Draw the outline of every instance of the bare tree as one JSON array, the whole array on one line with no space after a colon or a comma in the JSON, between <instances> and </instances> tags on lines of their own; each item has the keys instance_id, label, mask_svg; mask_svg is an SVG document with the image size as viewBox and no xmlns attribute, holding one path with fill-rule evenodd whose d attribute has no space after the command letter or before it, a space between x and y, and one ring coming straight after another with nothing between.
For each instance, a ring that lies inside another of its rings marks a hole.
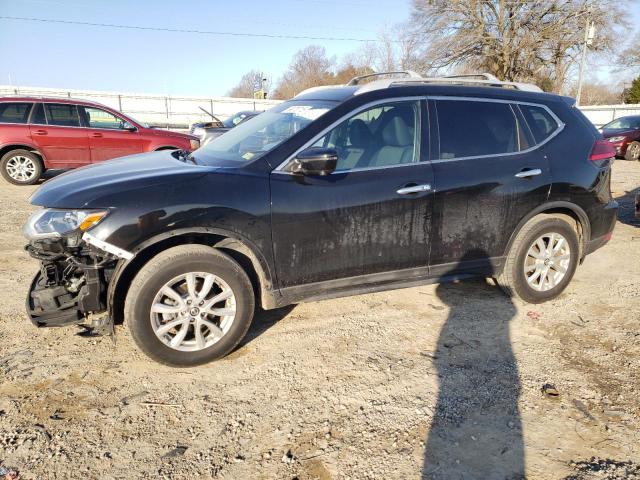
<instances>
[{"instance_id":1,"label":"bare tree","mask_svg":"<svg viewBox=\"0 0 640 480\"><path fill-rule=\"evenodd\" d=\"M628 47L621 52L618 58L618 62L621 67L631 69L635 71L640 71L640 33L638 33L630 43Z\"/></svg>"},{"instance_id":2,"label":"bare tree","mask_svg":"<svg viewBox=\"0 0 640 480\"><path fill-rule=\"evenodd\" d=\"M586 18L592 19L598 33L590 50L598 52L610 51L613 44L612 24L620 18L621 2L612 0L542 0L538 1L516 0L413 0L412 26L415 35L421 39L421 53L427 66L436 70L449 69L462 65L490 73L504 80L547 82L554 91L561 91L570 69L577 59L584 37Z\"/></svg>"},{"instance_id":3,"label":"bare tree","mask_svg":"<svg viewBox=\"0 0 640 480\"><path fill-rule=\"evenodd\" d=\"M412 70L424 72L429 67L420 52L422 37L411 30L410 25L403 24L381 31L376 42L369 42L361 49L353 55L352 63L356 64L365 65L371 69L380 72L402 70Z\"/></svg>"},{"instance_id":4,"label":"bare tree","mask_svg":"<svg viewBox=\"0 0 640 480\"><path fill-rule=\"evenodd\" d=\"M275 89L273 96L276 98L285 99L291 98L301 91L310 87L329 83L333 61L328 58L324 47L315 45L311 45L297 52L287 70L283 75Z\"/></svg>"},{"instance_id":5,"label":"bare tree","mask_svg":"<svg viewBox=\"0 0 640 480\"><path fill-rule=\"evenodd\" d=\"M582 85L581 101L581 105L610 105L622 103L622 85L603 84L603 83L595 81L587 81ZM569 95L575 96L577 92L577 84L573 84L569 90Z\"/></svg>"},{"instance_id":6,"label":"bare tree","mask_svg":"<svg viewBox=\"0 0 640 480\"><path fill-rule=\"evenodd\" d=\"M344 84L355 76L372 72L367 66L360 63L354 64L350 56L338 67L335 58L328 58L323 47L311 45L297 52L287 70L283 75L275 89L273 98L286 99L291 98L301 91L314 86Z\"/></svg>"},{"instance_id":7,"label":"bare tree","mask_svg":"<svg viewBox=\"0 0 640 480\"><path fill-rule=\"evenodd\" d=\"M262 78L262 72L254 69L244 74L241 78L238 84L230 90L227 94L229 97L246 98L253 98L255 89L256 80ZM266 88L264 89L269 90L268 84L263 86Z\"/></svg>"}]
</instances>

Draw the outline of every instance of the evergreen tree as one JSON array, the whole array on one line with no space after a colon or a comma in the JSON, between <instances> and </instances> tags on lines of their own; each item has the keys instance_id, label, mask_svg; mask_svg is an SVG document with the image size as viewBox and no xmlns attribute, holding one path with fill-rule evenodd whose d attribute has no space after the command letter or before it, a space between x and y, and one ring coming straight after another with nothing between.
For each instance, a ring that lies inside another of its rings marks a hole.
<instances>
[{"instance_id":1,"label":"evergreen tree","mask_svg":"<svg viewBox=\"0 0 640 480\"><path fill-rule=\"evenodd\" d=\"M630 88L626 91L625 96L625 103L629 103L633 104L640 103L640 76L633 80Z\"/></svg>"}]
</instances>

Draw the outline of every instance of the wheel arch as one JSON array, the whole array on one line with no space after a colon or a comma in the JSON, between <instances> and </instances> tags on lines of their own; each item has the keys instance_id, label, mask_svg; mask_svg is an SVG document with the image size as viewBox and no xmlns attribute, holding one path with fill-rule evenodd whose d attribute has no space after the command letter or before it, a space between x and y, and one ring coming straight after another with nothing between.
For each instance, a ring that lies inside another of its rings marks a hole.
<instances>
[{"instance_id":1,"label":"wheel arch","mask_svg":"<svg viewBox=\"0 0 640 480\"><path fill-rule=\"evenodd\" d=\"M124 320L124 302L132 280L141 268L154 256L168 248L175 246L189 244L200 244L216 248L233 258L245 271L251 280L257 299L264 309L275 308L276 304L271 268L258 248L249 241L234 233L217 229L203 228L178 230L164 233L147 240L132 250L134 257L129 260L121 260L114 271L109 286L107 294L107 305L115 324L121 324Z\"/></svg>"},{"instance_id":2,"label":"wheel arch","mask_svg":"<svg viewBox=\"0 0 640 480\"><path fill-rule=\"evenodd\" d=\"M39 157L42 162L43 168L46 168L46 160L44 156L36 146L31 144L25 143L8 143L10 144L0 145L0 159L7 153L13 150L20 150L20 149L29 151L35 154Z\"/></svg>"},{"instance_id":3,"label":"wheel arch","mask_svg":"<svg viewBox=\"0 0 640 480\"><path fill-rule=\"evenodd\" d=\"M578 228L578 235L580 243L580 260L582 261L585 255L586 244L591 237L591 228L589 219L585 211L579 206L573 203L565 201L556 201L546 203L537 207L522 218L512 233L505 249L504 256L508 255L515 238L526 223L536 216L542 214L561 214L566 215L574 219Z\"/></svg>"}]
</instances>

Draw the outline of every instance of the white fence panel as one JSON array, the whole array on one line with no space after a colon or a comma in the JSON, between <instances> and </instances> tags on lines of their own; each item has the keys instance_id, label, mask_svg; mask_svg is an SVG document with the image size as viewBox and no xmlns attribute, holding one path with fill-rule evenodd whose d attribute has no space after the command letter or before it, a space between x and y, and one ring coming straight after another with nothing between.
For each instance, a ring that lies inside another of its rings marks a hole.
<instances>
[{"instance_id":1,"label":"white fence panel","mask_svg":"<svg viewBox=\"0 0 640 480\"><path fill-rule=\"evenodd\" d=\"M266 110L279 103L279 100L260 100L224 97L191 97L83 90L36 87L19 87L0 85L0 95L48 96L53 97L69 97L99 102L131 116L138 120L152 125L180 129L186 129L191 124L198 121L205 121L211 118L200 109L210 112L223 120L241 110ZM640 115L640 104L624 104L622 105L588 106L579 107L591 122L599 127L618 117L629 115Z\"/></svg>"},{"instance_id":2,"label":"white fence panel","mask_svg":"<svg viewBox=\"0 0 640 480\"><path fill-rule=\"evenodd\" d=\"M264 111L279 103L279 100L264 100L223 97L192 97L100 91L35 87L17 87L5 85L0 85L0 95L15 95L74 98L98 102L120 111L138 120L152 125L177 129L186 129L191 124L198 121L205 121L211 118L199 108L212 113L223 120L239 111L246 110L255 110Z\"/></svg>"},{"instance_id":3,"label":"white fence panel","mask_svg":"<svg viewBox=\"0 0 640 480\"><path fill-rule=\"evenodd\" d=\"M619 117L631 115L640 115L640 104L622 104L620 105L588 106L580 106L579 108L592 123L598 127L600 127Z\"/></svg>"}]
</instances>

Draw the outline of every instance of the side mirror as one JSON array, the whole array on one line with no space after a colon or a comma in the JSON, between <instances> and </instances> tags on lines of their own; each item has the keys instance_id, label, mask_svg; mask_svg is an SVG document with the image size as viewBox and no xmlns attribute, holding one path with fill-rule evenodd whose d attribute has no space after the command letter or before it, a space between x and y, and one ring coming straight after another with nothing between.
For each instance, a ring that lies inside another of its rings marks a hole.
<instances>
[{"instance_id":1,"label":"side mirror","mask_svg":"<svg viewBox=\"0 0 640 480\"><path fill-rule=\"evenodd\" d=\"M133 132L137 131L137 128L135 126L128 122L124 122L123 126L123 130Z\"/></svg>"},{"instance_id":2,"label":"side mirror","mask_svg":"<svg viewBox=\"0 0 640 480\"><path fill-rule=\"evenodd\" d=\"M338 154L336 150L332 148L315 147L311 147L299 153L296 157L291 168L291 172L295 174L310 175L316 175L325 176L330 174L336 169L338 158Z\"/></svg>"}]
</instances>

